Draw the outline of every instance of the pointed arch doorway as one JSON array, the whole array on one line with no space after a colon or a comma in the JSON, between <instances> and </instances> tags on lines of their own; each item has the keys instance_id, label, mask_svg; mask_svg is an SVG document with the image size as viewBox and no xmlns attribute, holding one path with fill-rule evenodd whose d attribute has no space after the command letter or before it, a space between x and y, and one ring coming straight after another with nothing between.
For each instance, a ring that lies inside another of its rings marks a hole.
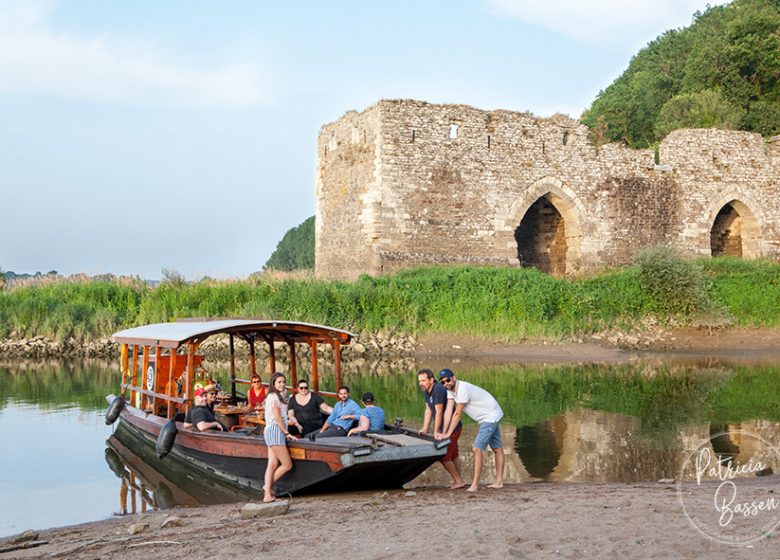
<instances>
[{"instance_id":1,"label":"pointed arch doorway","mask_svg":"<svg viewBox=\"0 0 780 560\"><path fill-rule=\"evenodd\" d=\"M712 257L725 256L733 256L743 258L757 258L760 254L760 229L754 215L745 204L737 200L731 200L720 209L714 219L710 232L710 248Z\"/></svg>"},{"instance_id":2,"label":"pointed arch doorway","mask_svg":"<svg viewBox=\"0 0 780 560\"><path fill-rule=\"evenodd\" d=\"M572 245L573 233L576 228L570 206L560 197L549 192L539 198L528 208L515 231L514 235L517 246L517 257L521 266L537 268L544 272L555 275L563 275L572 270L570 255L574 253Z\"/></svg>"}]
</instances>

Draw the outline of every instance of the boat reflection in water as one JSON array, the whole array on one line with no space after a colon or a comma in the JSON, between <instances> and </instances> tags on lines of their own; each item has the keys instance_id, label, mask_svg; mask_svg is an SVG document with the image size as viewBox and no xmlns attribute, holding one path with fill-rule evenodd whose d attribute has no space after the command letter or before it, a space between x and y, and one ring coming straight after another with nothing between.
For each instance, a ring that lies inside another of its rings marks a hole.
<instances>
[{"instance_id":1,"label":"boat reflection in water","mask_svg":"<svg viewBox=\"0 0 780 560\"><path fill-rule=\"evenodd\" d=\"M127 448L115 436L108 438L105 458L109 468L121 481L120 492L120 509L118 514L122 515L169 509L178 506L211 505L222 503L245 501L256 496L246 491L239 492L228 486L223 485L216 479L193 476L177 468L172 463L159 460L153 452L144 452L145 448L138 448L139 455Z\"/></svg>"}]
</instances>

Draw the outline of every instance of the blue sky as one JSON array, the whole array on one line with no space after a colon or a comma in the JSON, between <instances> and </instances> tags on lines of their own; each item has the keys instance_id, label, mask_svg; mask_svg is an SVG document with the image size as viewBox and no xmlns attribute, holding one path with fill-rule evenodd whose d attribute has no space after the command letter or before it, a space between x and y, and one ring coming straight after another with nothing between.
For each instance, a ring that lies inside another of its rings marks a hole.
<instances>
[{"instance_id":1,"label":"blue sky","mask_svg":"<svg viewBox=\"0 0 780 560\"><path fill-rule=\"evenodd\" d=\"M688 25L695 11L705 9L706 1L680 0L496 0L290 1L286 2L185 0L107 2L103 0L0 0L0 192L3 210L0 222L0 268L17 272L112 273L158 278L163 267L181 272L189 279L240 277L261 269L285 231L314 213L315 149L319 128L350 110L361 110L381 99L407 98L531 112L544 117L559 112L577 117L625 68L636 51L665 30Z\"/></svg>"}]
</instances>

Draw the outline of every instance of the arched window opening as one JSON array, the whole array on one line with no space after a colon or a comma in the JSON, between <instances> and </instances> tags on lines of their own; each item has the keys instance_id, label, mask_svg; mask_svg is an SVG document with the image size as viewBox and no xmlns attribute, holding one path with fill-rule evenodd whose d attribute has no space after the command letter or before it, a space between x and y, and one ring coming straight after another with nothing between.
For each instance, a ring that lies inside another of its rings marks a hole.
<instances>
[{"instance_id":1,"label":"arched window opening","mask_svg":"<svg viewBox=\"0 0 780 560\"><path fill-rule=\"evenodd\" d=\"M536 201L525 214L515 232L515 239L517 243L517 257L522 267L535 267L544 272L555 275L562 275L566 273L566 261L568 249L564 219L559 211L546 195Z\"/></svg>"},{"instance_id":2,"label":"arched window opening","mask_svg":"<svg viewBox=\"0 0 780 560\"><path fill-rule=\"evenodd\" d=\"M736 208L729 202L720 210L715 219L710 233L711 241L711 253L713 257L722 256L732 256L743 257L742 242L742 232L743 220Z\"/></svg>"}]
</instances>

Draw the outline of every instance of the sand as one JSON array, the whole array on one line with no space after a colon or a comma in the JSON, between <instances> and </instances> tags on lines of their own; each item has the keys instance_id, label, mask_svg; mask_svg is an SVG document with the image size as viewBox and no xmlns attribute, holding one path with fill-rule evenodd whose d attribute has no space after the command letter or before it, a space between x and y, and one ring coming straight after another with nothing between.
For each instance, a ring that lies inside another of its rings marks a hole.
<instances>
[{"instance_id":1,"label":"sand","mask_svg":"<svg viewBox=\"0 0 780 560\"><path fill-rule=\"evenodd\" d=\"M533 484L508 486L500 490L482 489L476 494L438 489L302 497L293 499L287 514L271 518L243 520L239 515L240 504L175 509L165 512L138 515L42 532L38 538L50 543L33 549L2 554L0 559L44 557L83 559L110 558L144 559L215 558L392 558L397 559L439 557L472 558L656 558L760 559L780 557L778 538L765 538L747 546L726 546L702 536L687 521L679 503L675 484ZM134 536L127 533L132 523L147 523L149 528ZM170 515L181 517L181 526L159 528ZM779 482L777 475L760 480L761 487Z\"/></svg>"}]
</instances>

